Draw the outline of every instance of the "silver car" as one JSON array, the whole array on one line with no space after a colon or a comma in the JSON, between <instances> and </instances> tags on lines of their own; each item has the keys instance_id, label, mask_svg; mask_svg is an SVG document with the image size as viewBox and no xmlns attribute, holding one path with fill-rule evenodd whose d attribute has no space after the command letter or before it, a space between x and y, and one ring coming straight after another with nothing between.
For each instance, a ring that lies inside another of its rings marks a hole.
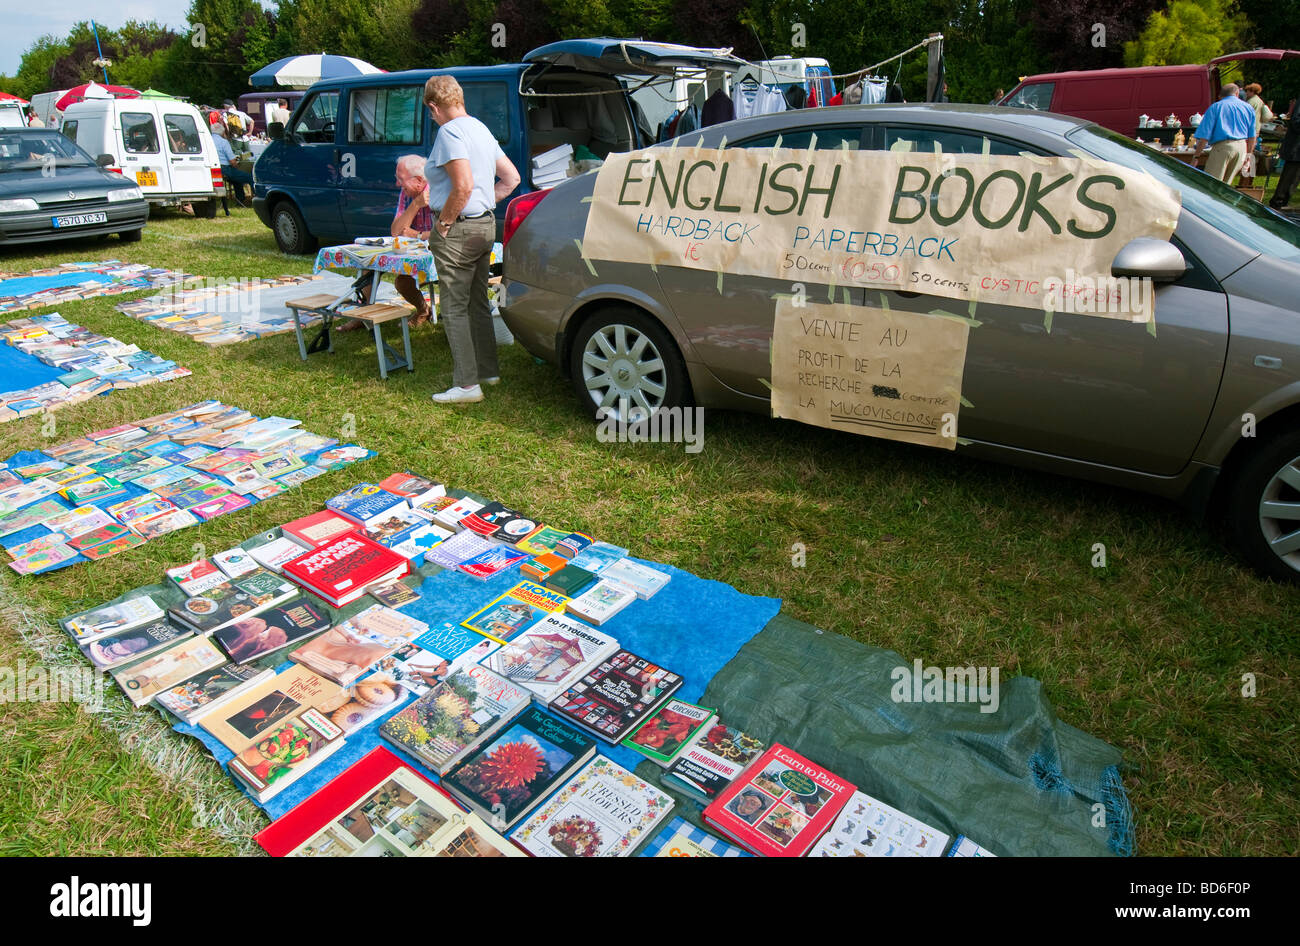
<instances>
[{"instance_id":1,"label":"silver car","mask_svg":"<svg viewBox=\"0 0 1300 946\"><path fill-rule=\"evenodd\" d=\"M975 407L961 413L959 450L971 455L1146 491L1203 510L1223 510L1246 556L1262 573L1300 581L1300 225L1175 159L1086 121L1059 115L960 105L878 105L811 109L767 115L710 127L681 139L690 145L767 148L774 146L827 148L887 149L909 140L914 150L971 153L1060 155L1082 152L1148 173L1181 193L1182 211L1171 243L1129 244L1115 260L1115 275L1149 276L1155 281L1155 336L1126 321L1058 314L1049 333L1036 310L980 303L980 328L970 334L962 392ZM595 261L595 276L578 253L596 175L588 174L512 202L506 221L504 320L529 352L559 365L588 409L628 402L646 410L687 404L770 413L768 389L775 292L790 292L790 281L728 275L720 295L715 272ZM891 308L928 312L952 301L905 291L885 292ZM850 302L876 304L880 292L850 289ZM813 279L806 278L809 299L817 297Z\"/></svg>"}]
</instances>

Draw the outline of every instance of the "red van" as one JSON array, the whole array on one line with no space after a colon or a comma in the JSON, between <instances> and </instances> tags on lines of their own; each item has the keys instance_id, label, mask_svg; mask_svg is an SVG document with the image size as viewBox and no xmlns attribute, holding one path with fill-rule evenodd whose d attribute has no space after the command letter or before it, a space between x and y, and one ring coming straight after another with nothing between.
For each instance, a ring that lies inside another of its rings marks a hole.
<instances>
[{"instance_id":1,"label":"red van","mask_svg":"<svg viewBox=\"0 0 1300 946\"><path fill-rule=\"evenodd\" d=\"M1126 136L1134 136L1143 113L1158 120L1173 114L1187 127L1191 114L1204 112L1219 95L1220 84L1219 64L1239 60L1277 60L1300 56L1300 50L1257 49L1218 57L1206 65L1158 66L1063 72L1026 77L996 104L1060 113L1091 120Z\"/></svg>"}]
</instances>

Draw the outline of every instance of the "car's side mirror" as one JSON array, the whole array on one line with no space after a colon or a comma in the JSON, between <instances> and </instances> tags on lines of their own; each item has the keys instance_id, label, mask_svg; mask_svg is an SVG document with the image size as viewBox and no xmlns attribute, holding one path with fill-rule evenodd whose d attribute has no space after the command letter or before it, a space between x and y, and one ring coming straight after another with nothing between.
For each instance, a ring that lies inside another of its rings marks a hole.
<instances>
[{"instance_id":1,"label":"car's side mirror","mask_svg":"<svg viewBox=\"0 0 1300 946\"><path fill-rule=\"evenodd\" d=\"M1169 241L1138 237L1122 247L1113 260L1111 271L1114 277L1149 277L1155 282L1171 282L1183 276L1187 268L1186 260L1180 250Z\"/></svg>"},{"instance_id":2,"label":"car's side mirror","mask_svg":"<svg viewBox=\"0 0 1300 946\"><path fill-rule=\"evenodd\" d=\"M267 134L270 139L276 141L282 141L286 139L285 128L284 124L280 122L269 122L267 128Z\"/></svg>"},{"instance_id":3,"label":"car's side mirror","mask_svg":"<svg viewBox=\"0 0 1300 946\"><path fill-rule=\"evenodd\" d=\"M96 158L96 164L101 167L108 167L113 165L115 160L111 154L103 153Z\"/></svg>"}]
</instances>

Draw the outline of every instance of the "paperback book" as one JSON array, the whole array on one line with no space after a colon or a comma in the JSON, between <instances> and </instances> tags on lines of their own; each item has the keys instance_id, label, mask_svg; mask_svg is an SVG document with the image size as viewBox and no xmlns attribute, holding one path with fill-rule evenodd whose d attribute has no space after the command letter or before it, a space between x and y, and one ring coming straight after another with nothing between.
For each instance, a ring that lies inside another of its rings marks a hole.
<instances>
[{"instance_id":1,"label":"paperback book","mask_svg":"<svg viewBox=\"0 0 1300 946\"><path fill-rule=\"evenodd\" d=\"M860 791L855 791L829 829L809 852L810 857L942 857L948 844L949 835Z\"/></svg>"},{"instance_id":2,"label":"paperback book","mask_svg":"<svg viewBox=\"0 0 1300 946\"><path fill-rule=\"evenodd\" d=\"M135 706L145 705L162 691L200 672L225 664L225 655L205 637L191 637L177 642L153 655L123 668L113 671L114 678Z\"/></svg>"},{"instance_id":3,"label":"paperback book","mask_svg":"<svg viewBox=\"0 0 1300 946\"><path fill-rule=\"evenodd\" d=\"M225 705L201 718L198 724L231 751L237 753L250 746L274 726L305 709L319 706L342 696L343 689L302 666L294 664L268 679L252 685L228 700Z\"/></svg>"},{"instance_id":4,"label":"paperback book","mask_svg":"<svg viewBox=\"0 0 1300 946\"><path fill-rule=\"evenodd\" d=\"M381 660L408 644L419 628L400 622L395 623L379 612L389 612L381 604L331 628L291 652L290 658L344 687L348 686Z\"/></svg>"},{"instance_id":5,"label":"paperback book","mask_svg":"<svg viewBox=\"0 0 1300 946\"><path fill-rule=\"evenodd\" d=\"M254 572L224 581L168 609L168 617L174 622L201 634L209 634L223 629L241 619L249 619L277 604L289 600L299 591L292 583L265 569L259 569Z\"/></svg>"},{"instance_id":6,"label":"paperback book","mask_svg":"<svg viewBox=\"0 0 1300 946\"><path fill-rule=\"evenodd\" d=\"M543 707L584 675L593 664L617 652L619 645L615 639L586 626L564 614L544 614L541 619L489 656L485 662L489 668L526 688Z\"/></svg>"},{"instance_id":7,"label":"paperback book","mask_svg":"<svg viewBox=\"0 0 1300 946\"><path fill-rule=\"evenodd\" d=\"M516 565L529 557L527 553L507 546L496 545L460 564L459 569L472 577L482 580L486 580Z\"/></svg>"},{"instance_id":8,"label":"paperback book","mask_svg":"<svg viewBox=\"0 0 1300 946\"><path fill-rule=\"evenodd\" d=\"M622 558L608 565L601 573L601 579L614 581L632 589L640 599L646 600L652 597L670 581L670 574L632 561L627 558Z\"/></svg>"},{"instance_id":9,"label":"paperback book","mask_svg":"<svg viewBox=\"0 0 1300 946\"><path fill-rule=\"evenodd\" d=\"M229 771L259 802L266 802L295 782L343 746L344 732L315 710L309 708L299 715L285 720L252 745L240 752L229 763Z\"/></svg>"},{"instance_id":10,"label":"paperback book","mask_svg":"<svg viewBox=\"0 0 1300 946\"><path fill-rule=\"evenodd\" d=\"M493 547L490 541L474 533L462 532L439 543L425 554L425 562L447 569L455 568L465 561Z\"/></svg>"},{"instance_id":11,"label":"paperback book","mask_svg":"<svg viewBox=\"0 0 1300 946\"><path fill-rule=\"evenodd\" d=\"M118 603L104 606L67 618L62 622L65 629L79 645L103 638L111 634L129 631L146 624L162 621L164 616L163 611L149 595L144 595Z\"/></svg>"},{"instance_id":12,"label":"paperback book","mask_svg":"<svg viewBox=\"0 0 1300 946\"><path fill-rule=\"evenodd\" d=\"M567 600L564 596L531 582L525 580L461 622L464 626L500 643L504 644L523 629L536 623L546 614L563 611Z\"/></svg>"},{"instance_id":13,"label":"paperback book","mask_svg":"<svg viewBox=\"0 0 1300 946\"><path fill-rule=\"evenodd\" d=\"M664 775L664 782L706 804L710 803L723 790L752 762L766 749L765 743L737 729L715 720L700 731L671 763Z\"/></svg>"},{"instance_id":14,"label":"paperback book","mask_svg":"<svg viewBox=\"0 0 1300 946\"><path fill-rule=\"evenodd\" d=\"M192 631L174 626L163 621L158 621L132 630L100 637L83 645L82 649L97 669L109 670L143 658L176 642L192 635Z\"/></svg>"},{"instance_id":15,"label":"paperback book","mask_svg":"<svg viewBox=\"0 0 1300 946\"><path fill-rule=\"evenodd\" d=\"M623 741L624 745L641 753L663 767L668 767L701 730L705 728L716 718L714 709L672 698L661 705L659 709L639 726Z\"/></svg>"},{"instance_id":16,"label":"paperback book","mask_svg":"<svg viewBox=\"0 0 1300 946\"><path fill-rule=\"evenodd\" d=\"M201 672L157 694L156 702L187 724L193 725L206 715L219 709L253 686L274 676L273 670L224 663L213 669Z\"/></svg>"},{"instance_id":17,"label":"paperback book","mask_svg":"<svg viewBox=\"0 0 1300 946\"><path fill-rule=\"evenodd\" d=\"M551 707L557 714L610 743L617 743L649 716L683 684L681 676L626 650L620 651L591 667L586 674L552 702Z\"/></svg>"},{"instance_id":18,"label":"paperback book","mask_svg":"<svg viewBox=\"0 0 1300 946\"><path fill-rule=\"evenodd\" d=\"M566 607L568 611L598 626L602 625L637 599L637 593L630 588L617 582L603 579L577 597L568 601Z\"/></svg>"},{"instance_id":19,"label":"paperback book","mask_svg":"<svg viewBox=\"0 0 1300 946\"><path fill-rule=\"evenodd\" d=\"M244 664L260 658L327 630L333 623L328 611L304 595L270 607L253 616L245 616L214 632L214 637L234 662Z\"/></svg>"}]
</instances>

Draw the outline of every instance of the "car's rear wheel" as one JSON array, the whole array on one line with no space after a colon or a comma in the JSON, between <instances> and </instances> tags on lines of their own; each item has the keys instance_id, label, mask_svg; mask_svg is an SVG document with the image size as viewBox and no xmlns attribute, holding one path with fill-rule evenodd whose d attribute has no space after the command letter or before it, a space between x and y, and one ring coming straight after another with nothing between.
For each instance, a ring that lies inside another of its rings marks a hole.
<instances>
[{"instance_id":1,"label":"car's rear wheel","mask_svg":"<svg viewBox=\"0 0 1300 946\"><path fill-rule=\"evenodd\" d=\"M310 233L302 216L297 207L289 200L282 200L275 207L272 213L272 227L278 247L283 253L295 255L308 253L315 248L316 240Z\"/></svg>"},{"instance_id":2,"label":"car's rear wheel","mask_svg":"<svg viewBox=\"0 0 1300 946\"><path fill-rule=\"evenodd\" d=\"M690 394L684 362L667 331L652 318L634 308L617 306L604 308L594 313L579 326L570 352L570 375L575 392L586 410L599 419L611 413L624 420L647 419L660 409L688 405Z\"/></svg>"},{"instance_id":3,"label":"car's rear wheel","mask_svg":"<svg viewBox=\"0 0 1300 946\"><path fill-rule=\"evenodd\" d=\"M1227 513L1231 530L1243 553L1258 570L1277 579L1300 582L1300 431L1293 431L1272 438L1260 444L1242 463L1228 485Z\"/></svg>"},{"instance_id":4,"label":"car's rear wheel","mask_svg":"<svg viewBox=\"0 0 1300 946\"><path fill-rule=\"evenodd\" d=\"M142 228L133 230L121 231L118 235L121 242L126 243L137 242L141 240L142 236Z\"/></svg>"}]
</instances>

